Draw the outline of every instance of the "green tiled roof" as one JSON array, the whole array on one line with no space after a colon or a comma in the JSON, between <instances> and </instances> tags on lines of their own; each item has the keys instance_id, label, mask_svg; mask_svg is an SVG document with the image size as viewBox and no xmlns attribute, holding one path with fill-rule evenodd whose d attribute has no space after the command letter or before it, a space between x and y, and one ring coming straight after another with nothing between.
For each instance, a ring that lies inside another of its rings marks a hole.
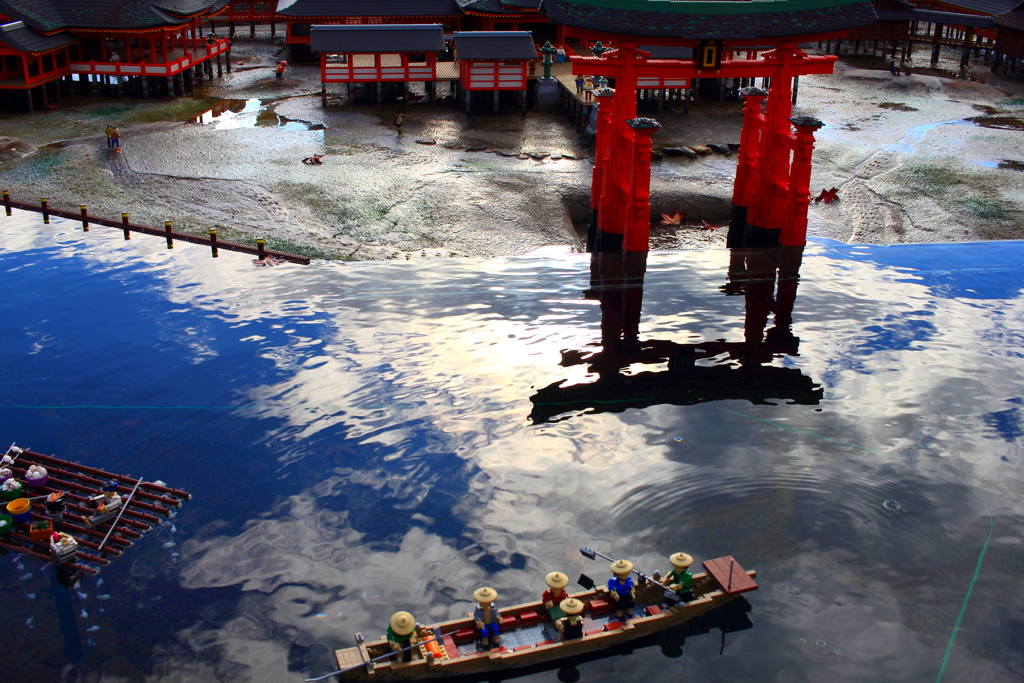
<instances>
[{"instance_id":1,"label":"green tiled roof","mask_svg":"<svg viewBox=\"0 0 1024 683\"><path fill-rule=\"evenodd\" d=\"M877 17L869 0L569 0L545 0L546 13L552 22L612 32L645 35L668 35L686 38L745 38L752 37L797 36L872 24Z\"/></svg>"}]
</instances>

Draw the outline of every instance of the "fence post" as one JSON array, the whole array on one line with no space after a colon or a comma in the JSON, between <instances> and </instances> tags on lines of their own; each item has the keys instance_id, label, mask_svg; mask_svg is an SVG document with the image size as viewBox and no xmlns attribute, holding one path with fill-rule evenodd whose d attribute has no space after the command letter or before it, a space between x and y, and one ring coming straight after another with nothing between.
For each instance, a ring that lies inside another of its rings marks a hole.
<instances>
[{"instance_id":1,"label":"fence post","mask_svg":"<svg viewBox=\"0 0 1024 683\"><path fill-rule=\"evenodd\" d=\"M257 244L258 256L260 260L265 259L266 256L265 251L265 245L264 238L257 238Z\"/></svg>"},{"instance_id":2,"label":"fence post","mask_svg":"<svg viewBox=\"0 0 1024 683\"><path fill-rule=\"evenodd\" d=\"M218 257L217 238L217 231L214 227L209 229L209 234L211 242L212 257L216 258Z\"/></svg>"},{"instance_id":3,"label":"fence post","mask_svg":"<svg viewBox=\"0 0 1024 683\"><path fill-rule=\"evenodd\" d=\"M128 226L129 222L129 214L123 211L121 215L122 223L124 226ZM130 232L128 227L123 228L124 234L124 240L130 240Z\"/></svg>"},{"instance_id":4,"label":"fence post","mask_svg":"<svg viewBox=\"0 0 1024 683\"><path fill-rule=\"evenodd\" d=\"M167 236L167 249L173 249L173 246L171 221L168 220L164 222L165 232Z\"/></svg>"},{"instance_id":5,"label":"fence post","mask_svg":"<svg viewBox=\"0 0 1024 683\"><path fill-rule=\"evenodd\" d=\"M41 203L43 220L44 224L50 224L48 209L48 201L45 197L40 199Z\"/></svg>"},{"instance_id":6,"label":"fence post","mask_svg":"<svg viewBox=\"0 0 1024 683\"><path fill-rule=\"evenodd\" d=\"M82 218L82 223L83 231L89 231L89 223L87 219L88 215L87 209L87 205L83 204L80 207Z\"/></svg>"},{"instance_id":7,"label":"fence post","mask_svg":"<svg viewBox=\"0 0 1024 683\"><path fill-rule=\"evenodd\" d=\"M2 191L3 202L5 207L5 211L7 216L11 216L12 212L10 204L10 200L9 191L6 190Z\"/></svg>"}]
</instances>

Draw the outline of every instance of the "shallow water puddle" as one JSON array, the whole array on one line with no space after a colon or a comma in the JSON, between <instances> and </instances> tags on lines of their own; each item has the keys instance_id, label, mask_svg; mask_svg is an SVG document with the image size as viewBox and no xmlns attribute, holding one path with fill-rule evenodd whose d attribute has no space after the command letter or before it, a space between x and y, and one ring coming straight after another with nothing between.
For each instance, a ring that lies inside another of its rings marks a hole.
<instances>
[{"instance_id":1,"label":"shallow water puddle","mask_svg":"<svg viewBox=\"0 0 1024 683\"><path fill-rule=\"evenodd\" d=\"M275 112L276 103L268 104L259 99L225 99L206 112L191 120L195 123L206 125L212 124L215 130L226 130L258 126L273 127L296 131L317 130L325 130L324 125L285 117Z\"/></svg>"}]
</instances>

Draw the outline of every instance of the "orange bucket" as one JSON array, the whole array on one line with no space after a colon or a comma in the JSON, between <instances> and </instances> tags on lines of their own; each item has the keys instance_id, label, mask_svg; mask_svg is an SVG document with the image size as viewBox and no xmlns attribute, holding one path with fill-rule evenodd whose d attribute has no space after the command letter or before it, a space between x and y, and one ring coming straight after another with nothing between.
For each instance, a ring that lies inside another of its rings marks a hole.
<instances>
[{"instance_id":1,"label":"orange bucket","mask_svg":"<svg viewBox=\"0 0 1024 683\"><path fill-rule=\"evenodd\" d=\"M25 498L20 498L7 503L7 510L15 522L23 522L28 521L31 515L31 502Z\"/></svg>"}]
</instances>

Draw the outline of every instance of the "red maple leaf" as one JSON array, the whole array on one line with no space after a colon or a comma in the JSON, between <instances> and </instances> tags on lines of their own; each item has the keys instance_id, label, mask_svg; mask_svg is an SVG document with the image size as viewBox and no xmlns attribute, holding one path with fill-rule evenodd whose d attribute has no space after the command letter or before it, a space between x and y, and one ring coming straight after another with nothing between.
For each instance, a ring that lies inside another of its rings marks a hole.
<instances>
[{"instance_id":1,"label":"red maple leaf","mask_svg":"<svg viewBox=\"0 0 1024 683\"><path fill-rule=\"evenodd\" d=\"M662 218L659 224L666 225L681 225L686 218L688 212L684 212L680 213L677 209L673 215L669 215L664 213L661 214Z\"/></svg>"},{"instance_id":2,"label":"red maple leaf","mask_svg":"<svg viewBox=\"0 0 1024 683\"><path fill-rule=\"evenodd\" d=\"M824 201L827 205L834 201L838 200L838 188L833 187L828 190L823 189L819 195L815 199L815 201Z\"/></svg>"}]
</instances>

